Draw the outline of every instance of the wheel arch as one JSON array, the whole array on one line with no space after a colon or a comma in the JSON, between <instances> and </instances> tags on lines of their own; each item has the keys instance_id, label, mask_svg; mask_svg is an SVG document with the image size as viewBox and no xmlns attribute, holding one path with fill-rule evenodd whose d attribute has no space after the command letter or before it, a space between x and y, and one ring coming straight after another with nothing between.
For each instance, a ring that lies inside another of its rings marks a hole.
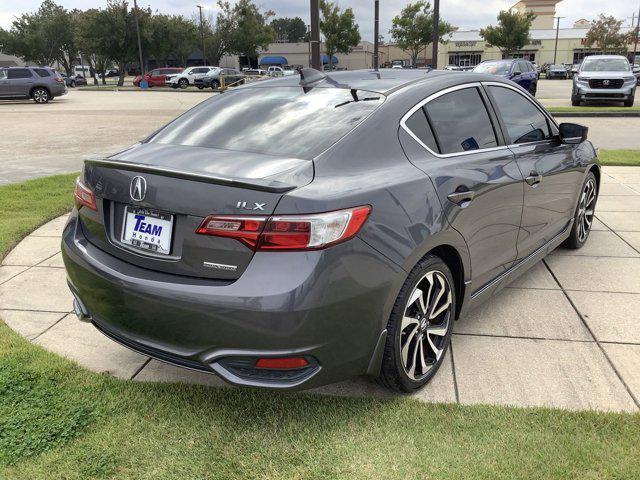
<instances>
[{"instance_id":1,"label":"wheel arch","mask_svg":"<svg viewBox=\"0 0 640 480\"><path fill-rule=\"evenodd\" d=\"M29 91L29 98L33 98L33 92L37 89L42 89L46 90L51 98L53 97L52 93L50 89L50 88L45 85L34 85Z\"/></svg>"},{"instance_id":2,"label":"wheel arch","mask_svg":"<svg viewBox=\"0 0 640 480\"><path fill-rule=\"evenodd\" d=\"M597 188L598 193L600 191L601 173L599 165L593 163L587 172L592 172L594 175L596 179Z\"/></svg>"},{"instance_id":3,"label":"wheel arch","mask_svg":"<svg viewBox=\"0 0 640 480\"><path fill-rule=\"evenodd\" d=\"M461 256L457 249L451 245L443 244L429 250L426 255L434 255L440 258L447 266L451 272L455 283L456 303L456 311L455 318L458 319L461 311L462 305L464 301L465 289L465 277L464 264Z\"/></svg>"}]
</instances>

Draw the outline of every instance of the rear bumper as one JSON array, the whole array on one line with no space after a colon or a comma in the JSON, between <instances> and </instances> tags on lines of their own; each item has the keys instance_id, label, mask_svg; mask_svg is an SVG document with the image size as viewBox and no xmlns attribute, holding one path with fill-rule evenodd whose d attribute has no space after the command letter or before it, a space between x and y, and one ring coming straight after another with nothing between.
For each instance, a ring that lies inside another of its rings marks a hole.
<instances>
[{"instance_id":1,"label":"rear bumper","mask_svg":"<svg viewBox=\"0 0 640 480\"><path fill-rule=\"evenodd\" d=\"M293 253L258 253L240 278L234 282L199 279L151 271L124 262L98 249L85 239L74 212L64 230L62 248L69 286L89 318L100 331L122 344L149 356L184 367L217 374L230 383L251 386L297 389L317 386L372 372L371 365L377 365L376 349L387 321L395 296L406 275L400 268L380 255L358 238L324 251ZM311 367L303 374L264 378L237 364L259 357L292 355L308 357Z\"/></svg>"}]
</instances>

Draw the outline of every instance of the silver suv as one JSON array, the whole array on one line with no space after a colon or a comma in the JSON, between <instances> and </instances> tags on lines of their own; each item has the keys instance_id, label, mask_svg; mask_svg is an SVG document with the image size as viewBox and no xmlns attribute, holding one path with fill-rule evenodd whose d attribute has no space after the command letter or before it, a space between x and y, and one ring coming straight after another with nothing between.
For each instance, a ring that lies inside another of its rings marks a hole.
<instances>
[{"instance_id":1,"label":"silver suv","mask_svg":"<svg viewBox=\"0 0 640 480\"><path fill-rule=\"evenodd\" d=\"M67 89L64 80L55 70L45 67L12 67L0 69L0 99L20 99L31 98L37 103L43 104L57 96L66 95Z\"/></svg>"},{"instance_id":2,"label":"silver suv","mask_svg":"<svg viewBox=\"0 0 640 480\"><path fill-rule=\"evenodd\" d=\"M626 107L633 107L636 85L636 80L628 60L622 55L598 55L588 57L584 59L573 79L572 106L579 106L581 102L596 101L614 101L623 102Z\"/></svg>"}]
</instances>

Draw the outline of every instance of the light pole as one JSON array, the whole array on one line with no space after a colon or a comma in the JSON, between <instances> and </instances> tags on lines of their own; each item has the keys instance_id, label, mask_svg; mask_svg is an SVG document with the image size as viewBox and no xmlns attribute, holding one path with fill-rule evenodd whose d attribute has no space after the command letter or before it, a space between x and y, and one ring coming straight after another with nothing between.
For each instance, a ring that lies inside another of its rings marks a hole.
<instances>
[{"instance_id":1,"label":"light pole","mask_svg":"<svg viewBox=\"0 0 640 480\"><path fill-rule=\"evenodd\" d=\"M559 32L559 22L561 18L565 18L566 17L561 17L557 16L559 17L554 17L554 19L557 19L556 32L555 40L554 55L554 59L553 63L554 65L556 64L557 54L558 38Z\"/></svg>"},{"instance_id":2,"label":"light pole","mask_svg":"<svg viewBox=\"0 0 640 480\"><path fill-rule=\"evenodd\" d=\"M634 48L633 52L632 63L635 64L636 60L636 56L638 44L638 40L640 35L640 6L639 8L636 27L635 34Z\"/></svg>"},{"instance_id":3,"label":"light pole","mask_svg":"<svg viewBox=\"0 0 640 480\"><path fill-rule=\"evenodd\" d=\"M134 0L134 9L135 11L134 16L136 29L137 39L139 54L139 58L141 74L142 75L146 74L145 73L141 44L140 30L139 28L138 11L137 0Z\"/></svg>"},{"instance_id":4,"label":"light pole","mask_svg":"<svg viewBox=\"0 0 640 480\"><path fill-rule=\"evenodd\" d=\"M439 32L439 0L434 0L433 15L433 21L432 44L432 68L437 70L438 60L438 54Z\"/></svg>"},{"instance_id":5,"label":"light pole","mask_svg":"<svg viewBox=\"0 0 640 480\"><path fill-rule=\"evenodd\" d=\"M318 70L322 70L322 62L320 54L320 38L319 15L319 0L310 0L310 12L311 34L311 48L312 68Z\"/></svg>"},{"instance_id":6,"label":"light pole","mask_svg":"<svg viewBox=\"0 0 640 480\"><path fill-rule=\"evenodd\" d=\"M375 0L374 3L374 50L373 69L377 71L379 68L379 0Z\"/></svg>"},{"instance_id":7,"label":"light pole","mask_svg":"<svg viewBox=\"0 0 640 480\"><path fill-rule=\"evenodd\" d=\"M200 27L202 43L202 51L203 57L202 61L204 67L206 64L205 41L203 23L203 17L202 12L203 6L197 5L197 7L199 10L200 23Z\"/></svg>"},{"instance_id":8,"label":"light pole","mask_svg":"<svg viewBox=\"0 0 640 480\"><path fill-rule=\"evenodd\" d=\"M308 47L308 64L309 68L312 68L311 48L311 38L310 25L307 25L307 29Z\"/></svg>"}]
</instances>

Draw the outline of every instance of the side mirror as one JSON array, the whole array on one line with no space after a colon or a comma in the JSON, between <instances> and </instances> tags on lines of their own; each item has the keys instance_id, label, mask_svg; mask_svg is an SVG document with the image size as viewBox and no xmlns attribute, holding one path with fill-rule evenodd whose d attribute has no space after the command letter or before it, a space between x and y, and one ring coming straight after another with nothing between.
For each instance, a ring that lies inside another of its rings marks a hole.
<instances>
[{"instance_id":1,"label":"side mirror","mask_svg":"<svg viewBox=\"0 0 640 480\"><path fill-rule=\"evenodd\" d=\"M561 123L559 126L559 135L562 143L567 144L578 144L583 142L587 140L588 132L588 127L581 125L573 123Z\"/></svg>"}]
</instances>

